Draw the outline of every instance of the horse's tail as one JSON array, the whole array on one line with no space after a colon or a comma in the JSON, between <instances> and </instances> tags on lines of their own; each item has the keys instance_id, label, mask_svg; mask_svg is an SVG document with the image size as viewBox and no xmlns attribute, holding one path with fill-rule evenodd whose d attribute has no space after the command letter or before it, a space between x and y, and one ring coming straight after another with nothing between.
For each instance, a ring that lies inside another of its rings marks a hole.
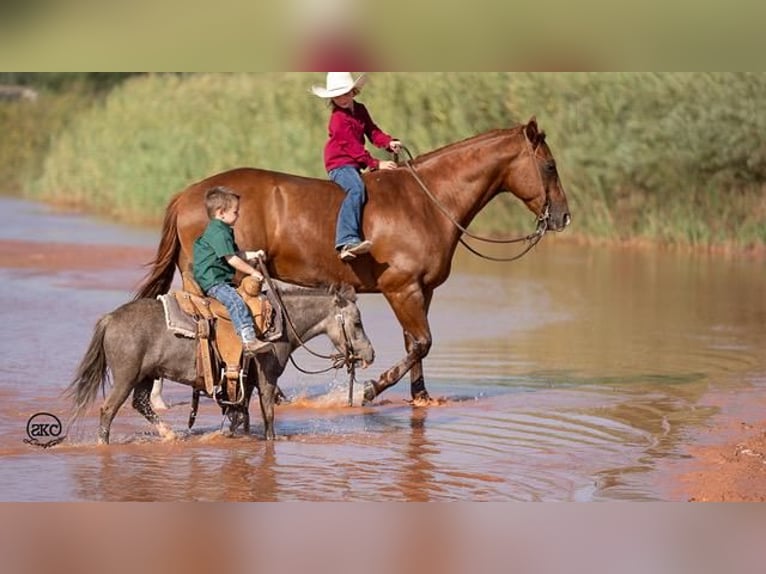
<instances>
[{"instance_id":1,"label":"horse's tail","mask_svg":"<svg viewBox=\"0 0 766 574\"><path fill-rule=\"evenodd\" d=\"M153 266L151 271L143 281L134 296L134 300L145 298L154 298L158 295L168 292L174 276L175 267L180 250L180 241L177 228L178 204L182 194L178 193L168 204L163 222L162 235L155 259L146 266Z\"/></svg>"},{"instance_id":2,"label":"horse's tail","mask_svg":"<svg viewBox=\"0 0 766 574\"><path fill-rule=\"evenodd\" d=\"M89 347L78 368L75 378L65 391L65 396L73 401L72 419L78 418L96 399L99 387L105 387L107 380L107 363L104 348L104 337L111 315L106 315L98 321Z\"/></svg>"}]
</instances>

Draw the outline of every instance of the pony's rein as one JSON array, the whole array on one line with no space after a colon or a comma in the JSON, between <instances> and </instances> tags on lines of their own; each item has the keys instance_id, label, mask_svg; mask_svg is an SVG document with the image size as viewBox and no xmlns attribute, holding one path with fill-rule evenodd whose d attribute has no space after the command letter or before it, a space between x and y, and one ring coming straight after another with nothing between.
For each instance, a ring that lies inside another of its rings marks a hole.
<instances>
[{"instance_id":1,"label":"pony's rein","mask_svg":"<svg viewBox=\"0 0 766 574\"><path fill-rule=\"evenodd\" d=\"M511 239L498 239L479 236L471 232L457 221L442 203L432 193L421 179L412 163L413 157L408 148L401 146L410 158L404 163L421 189L429 199L461 233L476 240L496 244L507 244L523 242L529 243L521 253L511 257L494 257L481 253L469 245L462 236L458 238L461 244L472 253L487 260L506 262L517 260L527 253L540 241L547 230L547 222L549 215L549 203L546 196L545 208L538 218L537 229L532 233L525 236ZM525 141L531 157L534 162L535 156L525 133ZM544 184L538 166L537 175L544 190Z\"/></svg>"},{"instance_id":2,"label":"pony's rein","mask_svg":"<svg viewBox=\"0 0 766 574\"><path fill-rule=\"evenodd\" d=\"M292 364L301 372L305 374L319 374L327 372L333 369L338 369L345 364L348 368L349 361L353 362L358 360L353 351L353 347L347 334L342 313L336 315L336 319L340 322L342 329L341 328L345 340L346 352L342 354L338 353L330 355L325 355L312 350L302 339L298 333L283 303L280 292L276 288L265 264L262 258L258 257L258 266L267 284L274 294L280 308L279 311L283 314L290 329L302 348L315 357L332 361L332 365L324 369L316 371L309 371L304 369L297 365L291 353L289 357Z\"/></svg>"}]
</instances>

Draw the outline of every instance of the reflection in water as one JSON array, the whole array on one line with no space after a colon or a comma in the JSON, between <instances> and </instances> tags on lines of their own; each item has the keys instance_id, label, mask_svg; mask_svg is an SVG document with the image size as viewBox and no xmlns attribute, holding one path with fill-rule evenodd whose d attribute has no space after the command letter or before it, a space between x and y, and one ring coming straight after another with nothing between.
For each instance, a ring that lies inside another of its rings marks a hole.
<instances>
[{"instance_id":1,"label":"reflection in water","mask_svg":"<svg viewBox=\"0 0 766 574\"><path fill-rule=\"evenodd\" d=\"M441 490L438 484L434 484L434 475L436 466L431 460L431 456L439 454L439 450L434 443L430 442L426 436L426 423L428 408L414 408L410 420L410 435L409 439L401 484L402 492L404 499L409 501L424 502L431 500L433 494L438 494ZM434 493L429 492L427 486L436 487Z\"/></svg>"},{"instance_id":2,"label":"reflection in water","mask_svg":"<svg viewBox=\"0 0 766 574\"><path fill-rule=\"evenodd\" d=\"M452 277L435 293L431 316L434 344L424 369L431 394L445 400L440 406L415 409L405 402L410 389L407 379L385 393L373 406L348 408L322 396L334 383L288 369L281 382L289 395L310 398L277 409L276 428L280 441L262 442L259 417L254 417L253 436L228 439L218 433L221 412L206 401L193 433L184 432L188 411L188 388L167 385L172 408L161 416L180 435L177 441L163 443L127 404L116 416L112 446L96 447L97 408L84 419L72 441L44 452L22 444L27 417L43 409L62 415L66 407L59 396L82 356L97 318L125 301L143 271L134 260L107 275L125 279L119 285L86 263L89 243L98 242L108 251L112 227L66 216L64 224L51 215L16 209L11 240L34 242L33 234L52 236L39 226L65 229L74 268L63 270L33 257L0 270L0 287L6 327L0 334L4 354L0 370L0 480L3 500L352 500L658 500L667 495L656 486L662 465L683 457L691 433L707 425L718 408L710 402L711 391L745 398L766 388L766 297L764 266L749 262L657 252L575 247L548 241L514 266L488 264L458 253ZM392 364L402 356L401 332L382 298L370 295L359 297L366 329L378 352L377 369ZM144 245L114 228L121 244ZM30 382L29 364L43 375ZM86 237L78 248L77 229Z\"/></svg>"}]
</instances>

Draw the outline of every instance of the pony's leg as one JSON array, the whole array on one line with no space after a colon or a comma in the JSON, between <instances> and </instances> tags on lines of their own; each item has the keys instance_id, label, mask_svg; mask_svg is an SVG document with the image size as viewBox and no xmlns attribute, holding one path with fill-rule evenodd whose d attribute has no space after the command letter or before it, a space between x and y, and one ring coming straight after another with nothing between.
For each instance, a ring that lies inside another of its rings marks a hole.
<instances>
[{"instance_id":1,"label":"pony's leg","mask_svg":"<svg viewBox=\"0 0 766 574\"><path fill-rule=\"evenodd\" d=\"M245 397L243 405L243 431L246 435L250 434L251 427L250 422L250 412L249 408L253 390L254 390L254 385L248 383L245 393Z\"/></svg>"},{"instance_id":2,"label":"pony's leg","mask_svg":"<svg viewBox=\"0 0 766 574\"><path fill-rule=\"evenodd\" d=\"M245 415L246 409L241 406L228 406L227 409L226 414L230 421L229 432L229 436L233 436L239 428L239 427L244 425L245 421Z\"/></svg>"},{"instance_id":3,"label":"pony's leg","mask_svg":"<svg viewBox=\"0 0 766 574\"><path fill-rule=\"evenodd\" d=\"M99 444L109 444L110 432L111 424L116 414L133 389L132 385L115 375L113 378L114 383L111 391L105 400L100 410L100 421L98 433L98 440Z\"/></svg>"},{"instance_id":4,"label":"pony's leg","mask_svg":"<svg viewBox=\"0 0 766 574\"><path fill-rule=\"evenodd\" d=\"M256 357L256 368L258 383L261 412L264 424L264 438L268 441L275 439L274 416L274 406L276 401L277 391L276 378L269 375L269 367L268 362L272 360L272 355L262 357Z\"/></svg>"},{"instance_id":5,"label":"pony's leg","mask_svg":"<svg viewBox=\"0 0 766 574\"><path fill-rule=\"evenodd\" d=\"M162 396L163 384L163 378L159 378L154 381L151 391L150 395L151 405L154 410L168 410L168 407L164 400Z\"/></svg>"},{"instance_id":6,"label":"pony's leg","mask_svg":"<svg viewBox=\"0 0 766 574\"><path fill-rule=\"evenodd\" d=\"M133 394L132 407L141 414L154 426L161 437L165 440L172 440L176 438L175 433L164 423L161 420L153 408L151 394L156 381L149 379L145 379L138 384L135 388Z\"/></svg>"},{"instance_id":7,"label":"pony's leg","mask_svg":"<svg viewBox=\"0 0 766 574\"><path fill-rule=\"evenodd\" d=\"M411 371L429 352L432 342L432 338L427 317L427 305L430 301L430 293L427 297L419 286L415 285L403 291L385 294L393 310L403 329L405 338L407 355L403 359L381 374L377 381L369 381L365 383L364 401L369 402L384 391L398 382L406 373ZM414 373L411 388L412 399L419 402L429 402L430 397L426 389L422 373L422 367Z\"/></svg>"}]
</instances>

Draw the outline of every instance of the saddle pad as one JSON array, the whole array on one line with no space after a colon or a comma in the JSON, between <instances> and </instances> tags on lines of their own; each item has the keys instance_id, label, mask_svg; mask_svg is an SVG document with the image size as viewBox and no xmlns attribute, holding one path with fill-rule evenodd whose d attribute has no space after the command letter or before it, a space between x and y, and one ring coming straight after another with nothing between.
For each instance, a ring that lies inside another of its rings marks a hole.
<instances>
[{"instance_id":1,"label":"saddle pad","mask_svg":"<svg viewBox=\"0 0 766 574\"><path fill-rule=\"evenodd\" d=\"M181 309L176 298L172 292L168 294L158 295L157 297L162 303L164 311L167 328L172 332L181 336L194 339L197 333L197 328L196 321Z\"/></svg>"}]
</instances>

